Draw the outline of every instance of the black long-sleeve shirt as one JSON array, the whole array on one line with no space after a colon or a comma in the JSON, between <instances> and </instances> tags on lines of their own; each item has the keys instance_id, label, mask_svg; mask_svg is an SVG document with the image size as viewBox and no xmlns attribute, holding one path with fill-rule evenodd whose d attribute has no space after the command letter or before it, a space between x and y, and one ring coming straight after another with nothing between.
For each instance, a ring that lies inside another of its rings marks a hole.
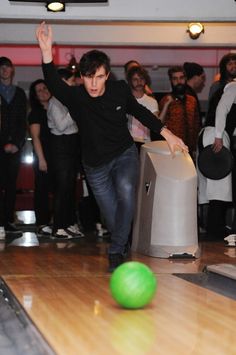
<instances>
[{"instance_id":1,"label":"black long-sleeve shirt","mask_svg":"<svg viewBox=\"0 0 236 355\"><path fill-rule=\"evenodd\" d=\"M155 117L148 109L138 103L134 97L125 81L107 81L105 91L103 95L95 98L89 95L83 85L76 87L72 87L63 82L57 73L53 63L52 62L47 64L43 64L43 70L45 78L49 88L53 95L67 107L73 119L77 122L81 139L81 143L82 157L85 164L93 167L105 164L121 154L133 144L133 140L128 130L126 113L131 114L141 121L140 122L152 130L158 133L163 126L160 120Z\"/></svg>"},{"instance_id":2,"label":"black long-sleeve shirt","mask_svg":"<svg viewBox=\"0 0 236 355\"><path fill-rule=\"evenodd\" d=\"M40 125L40 132L39 139L40 139L44 155L47 162L49 162L50 158L50 149L51 133L47 123L47 110L42 107L34 107L30 112L28 116L28 121L29 125L36 124Z\"/></svg>"}]
</instances>

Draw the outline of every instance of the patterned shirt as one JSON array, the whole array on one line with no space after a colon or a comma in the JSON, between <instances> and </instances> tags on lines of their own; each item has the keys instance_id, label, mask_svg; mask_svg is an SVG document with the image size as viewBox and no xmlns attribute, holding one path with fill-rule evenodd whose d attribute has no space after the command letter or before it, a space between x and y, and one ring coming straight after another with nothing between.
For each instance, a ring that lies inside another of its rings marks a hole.
<instances>
[{"instance_id":1,"label":"patterned shirt","mask_svg":"<svg viewBox=\"0 0 236 355\"><path fill-rule=\"evenodd\" d=\"M176 135L182 139L189 148L190 153L195 152L196 150L198 136L200 129L200 121L198 108L196 99L192 96L186 94L183 100L177 99L170 104L167 111L164 124ZM161 111L169 95L165 95L161 100L159 106Z\"/></svg>"}]
</instances>

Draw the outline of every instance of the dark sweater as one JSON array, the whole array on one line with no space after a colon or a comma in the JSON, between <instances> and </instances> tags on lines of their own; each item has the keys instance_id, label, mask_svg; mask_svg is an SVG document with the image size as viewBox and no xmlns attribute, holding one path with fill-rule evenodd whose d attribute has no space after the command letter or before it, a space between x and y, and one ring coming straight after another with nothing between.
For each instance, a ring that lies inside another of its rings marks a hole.
<instances>
[{"instance_id":1,"label":"dark sweater","mask_svg":"<svg viewBox=\"0 0 236 355\"><path fill-rule=\"evenodd\" d=\"M107 81L104 95L94 98L88 94L83 85L76 87L69 86L61 80L57 73L53 63L48 64L43 64L43 72L49 88L53 95L67 107L73 119L77 122L81 139L81 143L82 157L85 164L93 167L105 164L121 154L133 144L133 140L128 130L126 113L131 114L141 121L148 128L158 133L163 126L160 120L155 117L151 112L137 102L125 81Z\"/></svg>"},{"instance_id":2,"label":"dark sweater","mask_svg":"<svg viewBox=\"0 0 236 355\"><path fill-rule=\"evenodd\" d=\"M201 127L202 126L203 120L204 115L201 110L201 106L199 101L198 96L194 90L188 85L186 85L186 94L187 94L194 97L196 99L197 103L198 111L201 123Z\"/></svg>"},{"instance_id":3,"label":"dark sweater","mask_svg":"<svg viewBox=\"0 0 236 355\"><path fill-rule=\"evenodd\" d=\"M27 101L25 93L22 88L16 87L15 93L10 103L7 103L5 99L1 96L1 120L0 141L2 146L3 146L9 143L16 145L20 149L23 145L25 141L26 131L26 123L27 105Z\"/></svg>"}]
</instances>

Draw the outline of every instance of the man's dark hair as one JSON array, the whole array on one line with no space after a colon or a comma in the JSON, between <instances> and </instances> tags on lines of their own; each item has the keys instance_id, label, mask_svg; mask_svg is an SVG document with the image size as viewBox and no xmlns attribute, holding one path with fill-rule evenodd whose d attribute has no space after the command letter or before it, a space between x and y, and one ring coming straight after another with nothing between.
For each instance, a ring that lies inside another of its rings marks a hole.
<instances>
[{"instance_id":1,"label":"man's dark hair","mask_svg":"<svg viewBox=\"0 0 236 355\"><path fill-rule=\"evenodd\" d=\"M94 75L99 67L104 67L107 75L110 71L110 59L104 52L97 50L91 50L83 55L80 60L79 64L80 72L83 76L87 76Z\"/></svg>"},{"instance_id":2,"label":"man's dark hair","mask_svg":"<svg viewBox=\"0 0 236 355\"><path fill-rule=\"evenodd\" d=\"M140 66L133 66L127 73L127 80L130 85L132 78L135 74L136 74L141 77L145 80L145 84L150 83L151 80L149 75L146 69Z\"/></svg>"},{"instance_id":3,"label":"man's dark hair","mask_svg":"<svg viewBox=\"0 0 236 355\"><path fill-rule=\"evenodd\" d=\"M13 67L13 64L11 60L7 57L2 56L1 58L0 56L0 66L7 65L5 66Z\"/></svg>"},{"instance_id":4,"label":"man's dark hair","mask_svg":"<svg viewBox=\"0 0 236 355\"><path fill-rule=\"evenodd\" d=\"M168 75L170 80L172 79L172 75L175 73L179 72L183 72L186 77L186 74L184 68L181 66L172 66L174 67L170 67L168 70Z\"/></svg>"},{"instance_id":5,"label":"man's dark hair","mask_svg":"<svg viewBox=\"0 0 236 355\"><path fill-rule=\"evenodd\" d=\"M220 71L220 81L222 81L223 82L228 80L228 72L227 74L226 66L231 60L236 61L236 53L229 53L225 55L221 58L219 65Z\"/></svg>"},{"instance_id":6,"label":"man's dark hair","mask_svg":"<svg viewBox=\"0 0 236 355\"><path fill-rule=\"evenodd\" d=\"M203 74L204 72L204 71L203 67L199 64L195 62L185 62L183 65L183 67L185 71L187 79L188 80L192 79L195 76L199 76Z\"/></svg>"},{"instance_id":7,"label":"man's dark hair","mask_svg":"<svg viewBox=\"0 0 236 355\"><path fill-rule=\"evenodd\" d=\"M130 66L132 63L136 65L134 66L141 66L139 62L135 60L131 60L129 61L124 64L124 70L126 75L128 71Z\"/></svg>"}]
</instances>

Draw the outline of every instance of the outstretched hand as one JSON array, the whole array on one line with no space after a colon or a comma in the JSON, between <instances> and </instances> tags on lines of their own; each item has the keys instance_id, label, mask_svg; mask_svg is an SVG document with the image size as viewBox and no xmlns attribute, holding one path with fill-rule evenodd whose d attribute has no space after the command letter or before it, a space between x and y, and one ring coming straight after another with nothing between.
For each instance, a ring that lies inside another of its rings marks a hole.
<instances>
[{"instance_id":1,"label":"outstretched hand","mask_svg":"<svg viewBox=\"0 0 236 355\"><path fill-rule=\"evenodd\" d=\"M161 134L165 139L166 140L169 147L171 153L174 158L175 152L175 151L180 149L183 153L187 153L189 152L188 148L180 138L175 135L170 131L166 128L163 128L161 132Z\"/></svg>"},{"instance_id":2,"label":"outstretched hand","mask_svg":"<svg viewBox=\"0 0 236 355\"><path fill-rule=\"evenodd\" d=\"M52 29L50 25L46 25L45 21L44 21L37 27L36 32L36 37L38 41L42 54L44 63L48 63L52 61Z\"/></svg>"}]
</instances>

